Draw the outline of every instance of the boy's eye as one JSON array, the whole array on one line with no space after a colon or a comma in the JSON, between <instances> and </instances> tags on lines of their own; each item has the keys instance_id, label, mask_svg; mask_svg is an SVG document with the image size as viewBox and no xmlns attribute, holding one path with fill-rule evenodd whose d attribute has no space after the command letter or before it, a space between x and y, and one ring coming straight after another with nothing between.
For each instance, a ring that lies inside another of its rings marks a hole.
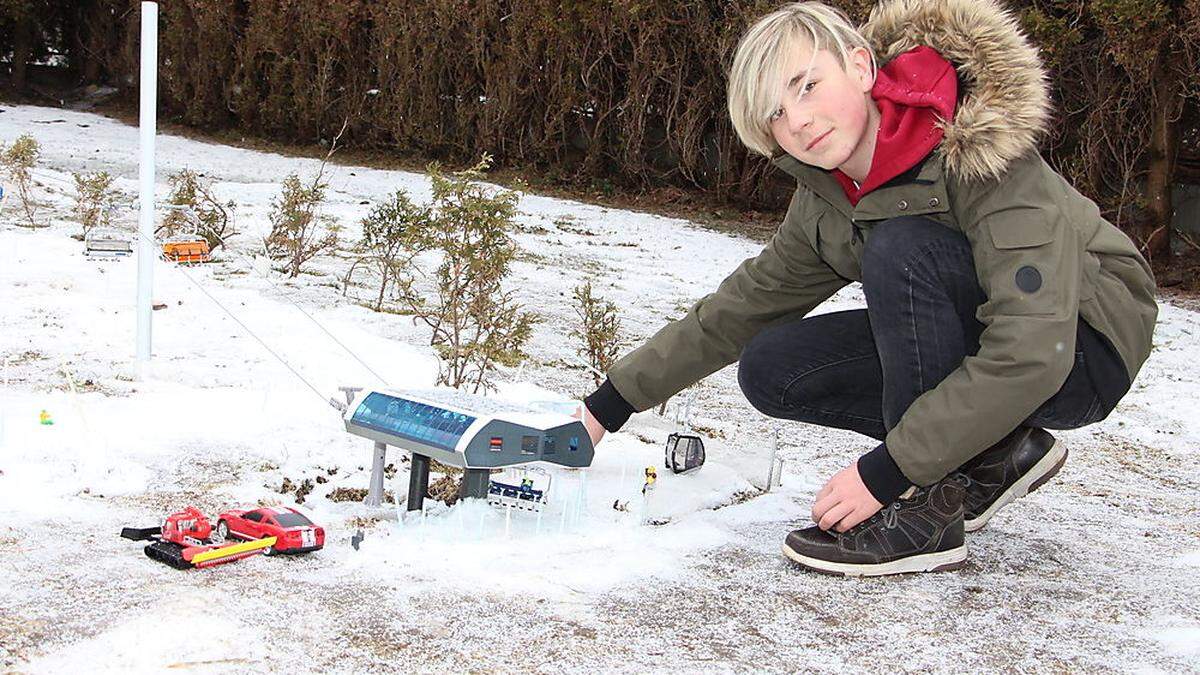
<instances>
[{"instance_id":1,"label":"boy's eye","mask_svg":"<svg viewBox=\"0 0 1200 675\"><path fill-rule=\"evenodd\" d=\"M811 92L816 86L817 82L811 81L806 84L804 91L806 93Z\"/></svg>"}]
</instances>

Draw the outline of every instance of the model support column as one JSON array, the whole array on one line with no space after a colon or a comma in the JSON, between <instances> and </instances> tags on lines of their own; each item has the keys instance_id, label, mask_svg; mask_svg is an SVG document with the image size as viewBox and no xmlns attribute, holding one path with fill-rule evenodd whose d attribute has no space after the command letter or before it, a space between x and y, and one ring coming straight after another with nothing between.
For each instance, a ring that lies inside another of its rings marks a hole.
<instances>
[{"instance_id":1,"label":"model support column","mask_svg":"<svg viewBox=\"0 0 1200 675\"><path fill-rule=\"evenodd\" d=\"M409 490L407 504L407 511L420 511L423 507L423 500L428 490L430 458L413 452L411 459Z\"/></svg>"},{"instance_id":2,"label":"model support column","mask_svg":"<svg viewBox=\"0 0 1200 675\"><path fill-rule=\"evenodd\" d=\"M157 257L155 241L154 208L157 69L157 42L158 4L152 1L142 1L141 6L141 41L139 91L140 110L139 117L140 158L139 165L139 227L136 304L136 359L139 377L146 375L144 368L151 358L153 264Z\"/></svg>"},{"instance_id":3,"label":"model support column","mask_svg":"<svg viewBox=\"0 0 1200 675\"><path fill-rule=\"evenodd\" d=\"M464 470L464 475L460 489L460 498L487 498L490 482L490 469L474 469L468 468Z\"/></svg>"},{"instance_id":4,"label":"model support column","mask_svg":"<svg viewBox=\"0 0 1200 675\"><path fill-rule=\"evenodd\" d=\"M376 507L381 505L384 492L384 469L386 458L386 444L377 441L374 446L374 452L369 487L364 503L368 506Z\"/></svg>"}]
</instances>

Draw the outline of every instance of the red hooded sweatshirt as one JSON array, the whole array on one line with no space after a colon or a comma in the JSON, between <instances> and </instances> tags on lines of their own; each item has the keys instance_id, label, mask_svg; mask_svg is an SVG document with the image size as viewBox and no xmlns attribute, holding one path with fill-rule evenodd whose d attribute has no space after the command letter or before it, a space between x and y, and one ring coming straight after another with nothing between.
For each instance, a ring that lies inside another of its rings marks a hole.
<instances>
[{"instance_id":1,"label":"red hooded sweatshirt","mask_svg":"<svg viewBox=\"0 0 1200 675\"><path fill-rule=\"evenodd\" d=\"M842 186L851 204L855 205L866 194L919 163L942 141L944 131L936 126L937 118L951 120L956 110L957 82L953 66L933 49L926 46L920 46L898 56L878 71L871 95L880 111L880 121L872 163L862 186L856 187L853 180L837 168L831 172Z\"/></svg>"}]
</instances>

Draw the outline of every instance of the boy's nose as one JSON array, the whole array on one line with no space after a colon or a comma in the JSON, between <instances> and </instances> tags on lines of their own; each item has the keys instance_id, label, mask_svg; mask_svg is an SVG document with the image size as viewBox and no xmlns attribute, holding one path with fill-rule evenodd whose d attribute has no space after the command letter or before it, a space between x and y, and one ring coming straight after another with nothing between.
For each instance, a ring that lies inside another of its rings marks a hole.
<instances>
[{"instance_id":1,"label":"boy's nose","mask_svg":"<svg viewBox=\"0 0 1200 675\"><path fill-rule=\"evenodd\" d=\"M793 135L798 135L812 123L812 115L802 109L798 106L791 106L787 111L789 130Z\"/></svg>"}]
</instances>

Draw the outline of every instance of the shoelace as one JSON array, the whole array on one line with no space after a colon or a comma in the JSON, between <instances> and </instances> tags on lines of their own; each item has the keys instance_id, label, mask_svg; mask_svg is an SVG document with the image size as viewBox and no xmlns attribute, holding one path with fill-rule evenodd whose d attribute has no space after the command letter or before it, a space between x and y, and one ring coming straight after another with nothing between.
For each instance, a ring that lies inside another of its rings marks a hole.
<instances>
[{"instance_id":1,"label":"shoelace","mask_svg":"<svg viewBox=\"0 0 1200 675\"><path fill-rule=\"evenodd\" d=\"M898 512L900 508L900 502L894 502L883 510L883 517L884 525L887 529L891 529L895 528L898 522Z\"/></svg>"},{"instance_id":2,"label":"shoelace","mask_svg":"<svg viewBox=\"0 0 1200 675\"><path fill-rule=\"evenodd\" d=\"M900 499L888 505L866 520L851 528L840 536L852 536L871 526L881 519L885 528L894 529L898 524L898 513L902 504ZM965 490L972 485L983 485L961 472L953 475L952 480ZM914 501L928 488L924 488L911 496L907 501Z\"/></svg>"},{"instance_id":3,"label":"shoelace","mask_svg":"<svg viewBox=\"0 0 1200 675\"><path fill-rule=\"evenodd\" d=\"M897 501L885 507L871 517L846 531L842 536L853 536L865 529L872 526L877 522L882 519L884 527L888 529L892 529L896 527L898 523L898 512L901 506L901 502Z\"/></svg>"}]
</instances>

